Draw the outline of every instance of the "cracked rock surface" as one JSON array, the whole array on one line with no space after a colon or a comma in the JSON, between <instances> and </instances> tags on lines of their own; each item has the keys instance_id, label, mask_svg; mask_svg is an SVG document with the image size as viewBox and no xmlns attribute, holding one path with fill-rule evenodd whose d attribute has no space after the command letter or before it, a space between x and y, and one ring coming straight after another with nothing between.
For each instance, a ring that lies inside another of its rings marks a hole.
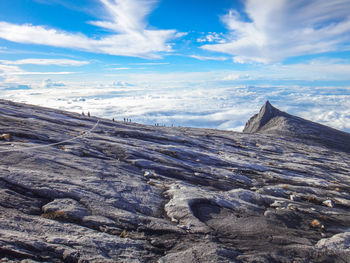
<instances>
[{"instance_id":1,"label":"cracked rock surface","mask_svg":"<svg viewBox=\"0 0 350 263\"><path fill-rule=\"evenodd\" d=\"M0 100L0 262L292 262L350 262L350 135L282 112L267 102L258 114L249 120L243 133L207 129L160 127L112 121L51 109Z\"/></svg>"}]
</instances>

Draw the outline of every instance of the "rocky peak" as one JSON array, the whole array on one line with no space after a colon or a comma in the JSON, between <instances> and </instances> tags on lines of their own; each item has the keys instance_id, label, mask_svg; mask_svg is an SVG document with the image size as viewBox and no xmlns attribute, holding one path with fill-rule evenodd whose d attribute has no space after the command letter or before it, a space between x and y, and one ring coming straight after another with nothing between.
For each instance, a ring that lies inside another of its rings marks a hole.
<instances>
[{"instance_id":1,"label":"rocky peak","mask_svg":"<svg viewBox=\"0 0 350 263\"><path fill-rule=\"evenodd\" d=\"M342 131L337 130L327 126L289 114L278 109L271 105L270 101L267 101L260 110L258 114L256 114L248 120L243 131L245 133L261 133L282 136L294 137L300 139L305 143L317 143L335 149L343 151L350 152L350 134Z\"/></svg>"},{"instance_id":2,"label":"rocky peak","mask_svg":"<svg viewBox=\"0 0 350 263\"><path fill-rule=\"evenodd\" d=\"M249 133L253 133L257 132L266 124L272 119L275 117L280 116L284 116L289 115L279 110L273 106L272 107L271 103L267 100L260 110L258 114L256 114L252 117L249 120L246 124L244 129L243 132Z\"/></svg>"}]
</instances>

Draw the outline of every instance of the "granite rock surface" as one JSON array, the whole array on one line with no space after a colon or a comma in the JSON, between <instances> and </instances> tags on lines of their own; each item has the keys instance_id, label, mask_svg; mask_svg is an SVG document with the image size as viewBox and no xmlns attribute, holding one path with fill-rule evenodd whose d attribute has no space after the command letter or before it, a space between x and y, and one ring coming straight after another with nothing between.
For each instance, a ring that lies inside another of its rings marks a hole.
<instances>
[{"instance_id":1,"label":"granite rock surface","mask_svg":"<svg viewBox=\"0 0 350 263\"><path fill-rule=\"evenodd\" d=\"M114 121L46 108L0 100L0 262L292 262L350 262L350 145L349 134L284 113L267 102L258 114L249 120L243 133L216 130L179 127L158 127Z\"/></svg>"}]
</instances>

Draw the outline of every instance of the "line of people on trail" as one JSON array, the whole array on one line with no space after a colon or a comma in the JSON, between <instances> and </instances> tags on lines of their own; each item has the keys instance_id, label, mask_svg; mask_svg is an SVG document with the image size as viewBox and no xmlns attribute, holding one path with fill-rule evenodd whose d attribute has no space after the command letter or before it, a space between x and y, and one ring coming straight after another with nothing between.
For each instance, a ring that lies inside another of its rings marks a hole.
<instances>
[{"instance_id":1,"label":"line of people on trail","mask_svg":"<svg viewBox=\"0 0 350 263\"><path fill-rule=\"evenodd\" d=\"M155 123L155 125L153 126L160 127L166 127L166 125L164 124ZM127 118L125 118L124 116L123 121L127 123L131 123L131 119ZM87 116L90 117L91 117L91 115L89 111L88 110ZM85 114L86 113L82 112L82 116L85 116ZM112 121L115 122L115 120L116 119L112 118ZM173 123L171 126L172 127L174 127Z\"/></svg>"},{"instance_id":2,"label":"line of people on trail","mask_svg":"<svg viewBox=\"0 0 350 263\"><path fill-rule=\"evenodd\" d=\"M131 123L131 119L127 118L124 118L123 121L126 122ZM91 115L89 111L88 110L87 116L90 117L91 117ZM85 113L83 112L80 114L83 116L85 116ZM116 119L112 118L112 121L115 122L115 120Z\"/></svg>"}]
</instances>

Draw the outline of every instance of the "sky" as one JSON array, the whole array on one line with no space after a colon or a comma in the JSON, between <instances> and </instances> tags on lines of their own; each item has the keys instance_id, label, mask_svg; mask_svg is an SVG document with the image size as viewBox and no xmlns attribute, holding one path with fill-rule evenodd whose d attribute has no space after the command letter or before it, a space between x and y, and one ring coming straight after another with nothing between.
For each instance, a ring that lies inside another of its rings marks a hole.
<instances>
[{"instance_id":1,"label":"sky","mask_svg":"<svg viewBox=\"0 0 350 263\"><path fill-rule=\"evenodd\" d=\"M127 118L140 123L214 128L241 131L246 121L268 100L282 110L350 133L350 0L342 0L175 0L0 0L0 98L78 112L90 111L92 115L120 120Z\"/></svg>"}]
</instances>

